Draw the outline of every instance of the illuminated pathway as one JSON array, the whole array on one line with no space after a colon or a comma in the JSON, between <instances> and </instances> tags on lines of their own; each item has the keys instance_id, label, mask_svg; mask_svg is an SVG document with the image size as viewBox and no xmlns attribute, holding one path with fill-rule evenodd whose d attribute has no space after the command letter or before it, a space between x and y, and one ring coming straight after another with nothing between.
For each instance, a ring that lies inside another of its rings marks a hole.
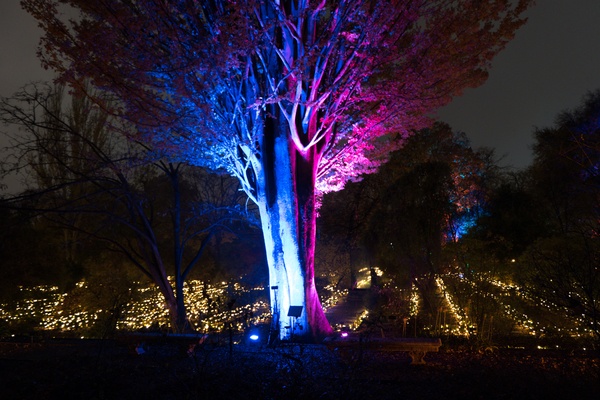
<instances>
[{"instance_id":1,"label":"illuminated pathway","mask_svg":"<svg viewBox=\"0 0 600 400\"><path fill-rule=\"evenodd\" d=\"M326 316L334 329L345 327L355 328L351 325L353 325L365 311L367 308L370 296L370 289L354 289L349 291L345 299L326 311Z\"/></svg>"},{"instance_id":2,"label":"illuminated pathway","mask_svg":"<svg viewBox=\"0 0 600 400\"><path fill-rule=\"evenodd\" d=\"M434 330L439 332L443 331L443 333L448 334L448 333L459 336L464 336L468 335L468 330L469 326L465 311L457 305L448 290L442 278L438 276L436 279L437 291L437 295L441 298L444 312L449 312L448 319L440 326L436 323Z\"/></svg>"}]
</instances>

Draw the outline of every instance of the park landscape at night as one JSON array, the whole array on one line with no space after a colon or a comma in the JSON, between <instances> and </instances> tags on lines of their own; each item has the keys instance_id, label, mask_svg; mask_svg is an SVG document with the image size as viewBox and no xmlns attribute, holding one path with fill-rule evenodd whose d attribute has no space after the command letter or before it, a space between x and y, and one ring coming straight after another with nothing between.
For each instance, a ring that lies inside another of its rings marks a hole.
<instances>
[{"instance_id":1,"label":"park landscape at night","mask_svg":"<svg viewBox=\"0 0 600 400\"><path fill-rule=\"evenodd\" d=\"M318 1L88 1L22 0L21 4L44 31L38 54L43 66L57 73L55 83L32 83L0 101L0 116L10 143L1 169L7 175L21 174L28 189L1 199L3 292L0 298L0 357L5 393L16 398L399 398L593 398L600 387L598 351L600 294L598 188L600 92L589 91L578 105L557 115L554 126L534 129L533 165L517 173L500 168L493 148L472 149L467 135L430 116L468 88L483 85L495 58L525 23L530 1Z\"/></svg>"}]
</instances>

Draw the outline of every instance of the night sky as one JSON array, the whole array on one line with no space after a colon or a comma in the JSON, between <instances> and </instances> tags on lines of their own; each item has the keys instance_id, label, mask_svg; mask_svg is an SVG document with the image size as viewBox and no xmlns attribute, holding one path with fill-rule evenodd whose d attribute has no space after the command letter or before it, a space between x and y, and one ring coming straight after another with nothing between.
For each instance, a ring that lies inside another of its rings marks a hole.
<instances>
[{"instance_id":1,"label":"night sky","mask_svg":"<svg viewBox=\"0 0 600 400\"><path fill-rule=\"evenodd\" d=\"M545 127L551 125L557 113L577 106L586 92L600 88L600 4L600 0L537 0L537 5L528 12L529 22L518 32L516 37L495 60L487 83L476 89L468 89L463 95L438 113L439 117L450 124L456 130L464 131L471 139L474 147L484 146L495 148L498 155L506 156L501 164L519 168L526 167L531 160L532 133L535 127ZM19 0L0 0L0 96L9 96L29 81L50 79L51 75L40 68L35 53L40 32L32 18L19 8Z\"/></svg>"},{"instance_id":2,"label":"night sky","mask_svg":"<svg viewBox=\"0 0 600 400\"><path fill-rule=\"evenodd\" d=\"M439 113L440 118L449 123L454 129L466 132L474 147L483 146L495 148L498 156L505 155L502 165L511 165L517 168L527 167L532 160L531 149L533 129L551 126L558 112L577 107L586 93L600 88L600 0L537 0L537 4L528 13L529 21L517 33L516 37L495 60L488 81L481 87L467 91Z\"/></svg>"}]
</instances>

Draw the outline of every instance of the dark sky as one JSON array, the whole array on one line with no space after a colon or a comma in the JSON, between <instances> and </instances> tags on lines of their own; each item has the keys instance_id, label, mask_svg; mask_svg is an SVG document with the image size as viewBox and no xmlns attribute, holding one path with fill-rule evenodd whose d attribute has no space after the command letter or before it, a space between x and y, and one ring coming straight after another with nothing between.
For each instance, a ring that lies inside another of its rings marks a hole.
<instances>
[{"instance_id":1,"label":"dark sky","mask_svg":"<svg viewBox=\"0 0 600 400\"><path fill-rule=\"evenodd\" d=\"M466 132L474 147L484 146L495 148L498 156L507 155L501 164L522 168L531 162L531 147L533 129L551 126L557 113L578 106L586 92L600 89L600 0L537 0L537 4L528 13L529 19L526 25L517 32L517 36L495 60L488 81L481 87L467 90L463 96L455 99L451 104L438 113L439 117L450 124L454 129Z\"/></svg>"},{"instance_id":2,"label":"dark sky","mask_svg":"<svg viewBox=\"0 0 600 400\"><path fill-rule=\"evenodd\" d=\"M21 87L27 83L36 80L51 79L53 75L42 69L36 55L37 44L41 35L41 31L37 26L36 21L20 8L19 0L0 0L0 96L10 96Z\"/></svg>"},{"instance_id":3,"label":"dark sky","mask_svg":"<svg viewBox=\"0 0 600 400\"><path fill-rule=\"evenodd\" d=\"M471 139L474 147L485 146L495 148L498 155L506 155L502 164L519 168L527 166L531 160L530 148L534 128L550 126L558 112L575 107L580 104L582 97L587 91L600 89L600 0L537 0L537 5L528 12L529 22L518 32L516 37L494 61L489 80L481 87L467 90L464 95L438 113L439 117L450 124L456 130L464 131ZM40 33L33 19L20 9L18 0L0 0L0 96L9 96L26 83L35 80L48 79L52 76L41 69L35 55L36 46Z\"/></svg>"}]
</instances>

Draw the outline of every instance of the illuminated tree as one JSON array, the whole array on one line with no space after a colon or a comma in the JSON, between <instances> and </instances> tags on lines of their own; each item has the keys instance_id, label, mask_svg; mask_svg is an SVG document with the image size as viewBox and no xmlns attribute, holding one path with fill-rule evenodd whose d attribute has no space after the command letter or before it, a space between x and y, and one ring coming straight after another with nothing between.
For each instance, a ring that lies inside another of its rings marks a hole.
<instances>
[{"instance_id":1,"label":"illuminated tree","mask_svg":"<svg viewBox=\"0 0 600 400\"><path fill-rule=\"evenodd\" d=\"M223 168L239 179L246 194L259 206L270 274L273 320L281 338L293 334L295 338L315 339L331 332L314 285L315 220L319 193L341 189L346 181L376 170L388 152L401 144L403 138L427 123L427 113L448 102L465 87L479 85L485 80L492 57L501 50L524 21L520 16L532 1L494 0L348 0L326 1L278 0L206 1L190 0L22 0L23 7L37 19L46 33L42 40L40 54L44 65L55 70L77 89L79 80L89 76L95 85L114 94L122 103L110 111L132 121L138 128L136 138L162 149L176 158L215 169ZM81 11L77 19L66 21L61 15L61 3ZM290 332L289 306L303 306L303 313Z\"/></svg>"}]
</instances>

